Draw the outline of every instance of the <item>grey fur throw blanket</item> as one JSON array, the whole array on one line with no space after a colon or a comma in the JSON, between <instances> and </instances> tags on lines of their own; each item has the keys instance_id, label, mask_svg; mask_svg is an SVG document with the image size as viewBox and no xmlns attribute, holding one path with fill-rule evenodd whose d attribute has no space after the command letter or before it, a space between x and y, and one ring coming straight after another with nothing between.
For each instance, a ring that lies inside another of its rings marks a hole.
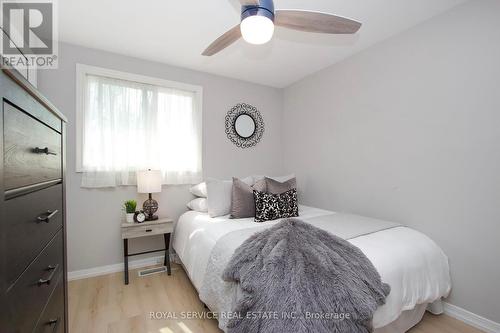
<instances>
[{"instance_id":1,"label":"grey fur throw blanket","mask_svg":"<svg viewBox=\"0 0 500 333\"><path fill-rule=\"evenodd\" d=\"M223 280L238 283L242 293L236 303L235 314L228 322L227 333L278 333L282 332L339 333L355 333L372 332L372 317L378 306L383 305L391 287L381 282L380 276L370 261L359 249L348 242L330 233L315 227L298 219L287 219L270 228L255 234L244 242L235 252L223 273Z\"/></svg>"}]
</instances>

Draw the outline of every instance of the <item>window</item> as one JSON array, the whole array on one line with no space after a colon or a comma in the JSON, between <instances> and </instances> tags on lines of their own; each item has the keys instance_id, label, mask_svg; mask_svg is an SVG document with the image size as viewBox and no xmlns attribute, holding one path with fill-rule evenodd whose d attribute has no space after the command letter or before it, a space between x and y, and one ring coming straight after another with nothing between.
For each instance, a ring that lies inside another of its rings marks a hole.
<instances>
[{"instance_id":1,"label":"window","mask_svg":"<svg viewBox=\"0 0 500 333\"><path fill-rule=\"evenodd\" d=\"M162 171L164 184L196 183L201 177L201 101L202 91L200 87L78 64L77 69L77 171L83 172L82 187L102 187L135 184L135 172L139 170L152 169Z\"/></svg>"}]
</instances>

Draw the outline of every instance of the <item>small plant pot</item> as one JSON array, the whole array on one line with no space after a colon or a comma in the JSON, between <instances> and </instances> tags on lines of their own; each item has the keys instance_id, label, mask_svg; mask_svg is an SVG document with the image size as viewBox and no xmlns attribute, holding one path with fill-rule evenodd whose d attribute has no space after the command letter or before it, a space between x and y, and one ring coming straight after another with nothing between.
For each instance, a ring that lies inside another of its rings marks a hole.
<instances>
[{"instance_id":1,"label":"small plant pot","mask_svg":"<svg viewBox=\"0 0 500 333\"><path fill-rule=\"evenodd\" d=\"M129 223L134 223L134 213L126 213L126 222Z\"/></svg>"}]
</instances>

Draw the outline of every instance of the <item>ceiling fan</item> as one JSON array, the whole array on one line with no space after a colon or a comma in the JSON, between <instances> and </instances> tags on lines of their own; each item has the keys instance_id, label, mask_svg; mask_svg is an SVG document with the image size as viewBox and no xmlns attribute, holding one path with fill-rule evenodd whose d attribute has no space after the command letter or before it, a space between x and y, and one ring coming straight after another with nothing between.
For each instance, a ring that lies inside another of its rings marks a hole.
<instances>
[{"instance_id":1,"label":"ceiling fan","mask_svg":"<svg viewBox=\"0 0 500 333\"><path fill-rule=\"evenodd\" d=\"M274 9L274 4L272 0L240 0L241 6L241 23L228 31L214 41L201 55L212 56L230 45L236 41L241 37L249 43L258 45L267 43L272 38L275 25L291 29L309 32L333 34L352 34L357 32L361 28L361 23L347 18L326 13L313 11L284 9L284 10Z\"/></svg>"}]
</instances>

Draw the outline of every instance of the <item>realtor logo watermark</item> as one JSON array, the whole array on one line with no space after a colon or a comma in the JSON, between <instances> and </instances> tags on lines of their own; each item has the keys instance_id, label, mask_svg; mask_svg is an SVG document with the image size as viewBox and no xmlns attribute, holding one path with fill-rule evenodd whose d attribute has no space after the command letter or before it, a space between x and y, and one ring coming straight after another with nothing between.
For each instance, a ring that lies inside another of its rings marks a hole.
<instances>
[{"instance_id":1,"label":"realtor logo watermark","mask_svg":"<svg viewBox=\"0 0 500 333\"><path fill-rule=\"evenodd\" d=\"M57 57L58 46L57 41L56 2L49 0L33 0L29 1L15 0L3 0L1 7L3 32L1 38L1 50L3 64L17 68L39 68L37 69L57 68Z\"/></svg>"}]
</instances>

